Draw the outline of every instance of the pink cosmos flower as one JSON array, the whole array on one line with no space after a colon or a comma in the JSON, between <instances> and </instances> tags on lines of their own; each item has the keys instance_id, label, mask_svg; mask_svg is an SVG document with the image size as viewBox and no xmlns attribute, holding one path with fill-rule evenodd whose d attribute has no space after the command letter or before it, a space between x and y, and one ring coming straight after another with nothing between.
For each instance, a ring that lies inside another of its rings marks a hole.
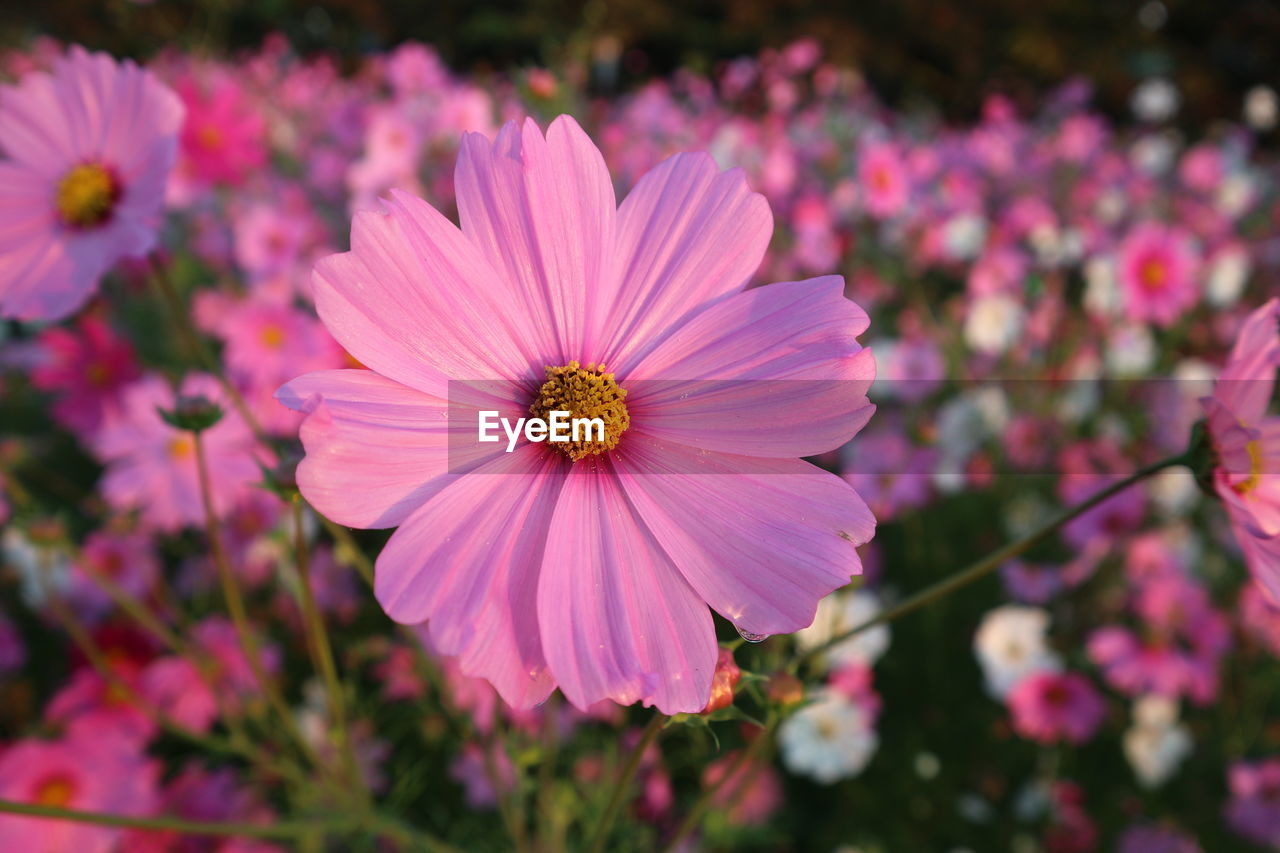
<instances>
[{"instance_id":1,"label":"pink cosmos flower","mask_svg":"<svg viewBox=\"0 0 1280 853\"><path fill-rule=\"evenodd\" d=\"M205 517L200 491L194 440L192 434L169 425L161 418L158 409L173 410L176 397L166 380L150 374L122 391L119 411L112 414L94 439L94 452L107 466L101 489L108 502L120 510L140 510L142 520L152 527L170 531L186 525L202 525ZM254 437L241 417L225 402L221 388L211 376L193 373L183 383L181 391L184 396L202 396L223 406L224 412L220 421L201 435L207 455L212 502L217 513L225 514L250 492L261 475L254 456Z\"/></svg>"},{"instance_id":2,"label":"pink cosmos flower","mask_svg":"<svg viewBox=\"0 0 1280 853\"><path fill-rule=\"evenodd\" d=\"M148 537L140 533L117 535L98 530L87 538L77 559L72 561L68 579L68 595L83 614L93 617L106 612L112 605L112 601L97 578L104 577L135 599L146 601L161 570L154 550Z\"/></svg>"},{"instance_id":3,"label":"pink cosmos flower","mask_svg":"<svg viewBox=\"0 0 1280 853\"><path fill-rule=\"evenodd\" d=\"M811 623L819 600L861 569L854 546L871 539L875 519L850 485L796 458L834 449L858 431L874 411L864 395L874 375L874 360L855 340L869 323L835 276L742 291L771 239L771 216L765 199L749 191L740 172L720 173L708 155L677 154L646 174L619 208L602 156L575 122L561 116L544 136L533 122L506 125L495 139L466 135L455 172L461 229L418 198L395 192L383 212L362 211L353 220L352 251L321 260L313 280L318 312L333 336L369 370L326 371L297 378L278 392L282 403L311 413L300 432L308 454L297 471L301 491L322 513L356 528L400 526L378 559L376 593L386 612L402 623L429 621L430 639L442 653L459 657L464 673L489 679L510 705L538 704L556 685L580 709L602 699L653 704L664 712L696 712L707 705L718 650L709 605L747 633L767 635L797 630ZM477 444L477 409L494 409L513 421L550 406L603 413L605 440L568 444Z\"/></svg>"},{"instance_id":4,"label":"pink cosmos flower","mask_svg":"<svg viewBox=\"0 0 1280 853\"><path fill-rule=\"evenodd\" d=\"M1039 672L1022 679L1013 689L1007 699L1014 729L1022 736L1044 743L1064 741L1079 744L1091 738L1101 724L1105 715L1105 705L1100 695L1088 679L1078 673Z\"/></svg>"},{"instance_id":5,"label":"pink cosmos flower","mask_svg":"<svg viewBox=\"0 0 1280 853\"><path fill-rule=\"evenodd\" d=\"M181 159L175 178L177 196L185 199L192 189L214 185L238 185L267 162L266 123L260 111L250 100L240 81L230 73L217 72L204 81L190 74L174 85L186 107L186 119L181 128Z\"/></svg>"},{"instance_id":6,"label":"pink cosmos flower","mask_svg":"<svg viewBox=\"0 0 1280 853\"><path fill-rule=\"evenodd\" d=\"M725 754L704 767L702 775L702 785L705 790L720 785L711 800L716 808L724 811L725 818L733 826L760 826L766 824L783 802L783 788L777 773L769 766L760 767L754 762L741 762L741 751L733 751Z\"/></svg>"},{"instance_id":7,"label":"pink cosmos flower","mask_svg":"<svg viewBox=\"0 0 1280 853\"><path fill-rule=\"evenodd\" d=\"M1177 227L1144 222L1132 229L1119 246L1118 269L1119 280L1124 293L1127 316L1134 321L1149 321L1164 327L1170 326L1197 302L1199 294L1196 277L1199 264L1198 254L1189 234Z\"/></svg>"},{"instance_id":8,"label":"pink cosmos flower","mask_svg":"<svg viewBox=\"0 0 1280 853\"><path fill-rule=\"evenodd\" d=\"M30 373L32 382L37 389L58 394L51 411L59 422L80 434L90 433L100 425L106 409L112 404L121 387L138 378L139 372L132 345L113 331L105 320L91 313L86 313L77 319L74 330L52 326L41 333L38 340L41 357Z\"/></svg>"},{"instance_id":9,"label":"pink cosmos flower","mask_svg":"<svg viewBox=\"0 0 1280 853\"><path fill-rule=\"evenodd\" d=\"M70 737L60 741L22 740L0 752L0 799L80 810L143 817L155 813L159 763L142 756L133 745L113 738L110 731L99 731L90 736ZM113 848L122 831L113 827L2 814L0 818L0 849L16 851L75 851L79 853L107 853Z\"/></svg>"},{"instance_id":10,"label":"pink cosmos flower","mask_svg":"<svg viewBox=\"0 0 1280 853\"><path fill-rule=\"evenodd\" d=\"M93 667L86 666L80 667L51 699L46 710L48 720L64 725L70 735L91 738L108 732L115 741L136 743L140 749L156 731L156 723L138 704L129 691L137 692L138 676L137 666L126 660L112 662L112 671L129 690L107 680Z\"/></svg>"},{"instance_id":11,"label":"pink cosmos flower","mask_svg":"<svg viewBox=\"0 0 1280 853\"><path fill-rule=\"evenodd\" d=\"M1251 313L1244 324L1214 388L1213 394L1201 400L1207 415L1207 430L1217 461L1213 474L1213 488L1226 508L1235 535L1251 573L1276 603L1280 605L1280 416L1266 415L1280 362L1280 299L1272 299Z\"/></svg>"},{"instance_id":12,"label":"pink cosmos flower","mask_svg":"<svg viewBox=\"0 0 1280 853\"><path fill-rule=\"evenodd\" d=\"M154 247L162 209L165 183L174 160L183 107L177 97L150 74L130 62L117 63L105 54L92 54L73 46L67 54L55 61L51 72L29 72L17 85L0 87L0 164L0 315L25 320L57 320L75 311L92 292L101 276L123 257L142 257Z\"/></svg>"},{"instance_id":13,"label":"pink cosmos flower","mask_svg":"<svg viewBox=\"0 0 1280 853\"><path fill-rule=\"evenodd\" d=\"M858 170L858 182L864 193L863 202L869 214L877 218L890 218L902 212L907 202L909 190L909 177L902 159L896 148L891 143L873 143L866 146L859 159Z\"/></svg>"}]
</instances>

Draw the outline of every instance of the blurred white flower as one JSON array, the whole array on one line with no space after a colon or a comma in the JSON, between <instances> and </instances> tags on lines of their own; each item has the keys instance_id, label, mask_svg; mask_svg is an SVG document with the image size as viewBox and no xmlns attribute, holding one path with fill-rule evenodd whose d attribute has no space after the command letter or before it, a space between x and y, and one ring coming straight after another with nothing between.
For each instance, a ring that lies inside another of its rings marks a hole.
<instances>
[{"instance_id":1,"label":"blurred white flower","mask_svg":"<svg viewBox=\"0 0 1280 853\"><path fill-rule=\"evenodd\" d=\"M1251 271L1251 264L1248 252L1242 245L1234 244L1215 253L1209 264L1206 288L1206 298L1210 305L1219 308L1230 307L1238 301L1243 292Z\"/></svg>"},{"instance_id":2,"label":"blurred white flower","mask_svg":"<svg viewBox=\"0 0 1280 853\"><path fill-rule=\"evenodd\" d=\"M1188 729L1178 722L1178 706L1176 700L1154 695L1143 696L1135 702L1133 709L1134 725L1126 731L1123 740L1123 751L1141 785L1148 788L1158 787L1171 778L1192 749L1193 743Z\"/></svg>"},{"instance_id":3,"label":"blurred white flower","mask_svg":"<svg viewBox=\"0 0 1280 853\"><path fill-rule=\"evenodd\" d=\"M1085 309L1092 314L1103 316L1116 316L1122 313L1124 306L1122 292L1119 285L1114 258L1107 256L1095 256L1088 259L1084 266L1085 290L1083 300Z\"/></svg>"},{"instance_id":4,"label":"blurred white flower","mask_svg":"<svg viewBox=\"0 0 1280 853\"><path fill-rule=\"evenodd\" d=\"M1109 371L1113 376L1121 378L1131 378L1145 375L1150 371L1157 357L1156 342L1147 324L1130 323L1116 326L1108 336L1105 361Z\"/></svg>"},{"instance_id":5,"label":"blurred white flower","mask_svg":"<svg viewBox=\"0 0 1280 853\"><path fill-rule=\"evenodd\" d=\"M1138 120L1157 123L1165 121L1175 115L1180 105L1181 98L1177 88L1170 80L1160 77L1154 77L1143 81L1134 91L1131 98L1131 108Z\"/></svg>"},{"instance_id":6,"label":"blurred white flower","mask_svg":"<svg viewBox=\"0 0 1280 853\"><path fill-rule=\"evenodd\" d=\"M971 305L965 322L964 331L966 342L976 351L990 355L1001 354L1014 344L1022 334L1025 318L1024 308L1017 298L1004 294L992 294L976 298Z\"/></svg>"},{"instance_id":7,"label":"blurred white flower","mask_svg":"<svg viewBox=\"0 0 1280 853\"><path fill-rule=\"evenodd\" d=\"M1267 131L1274 128L1280 115L1280 101L1275 90L1269 86L1263 85L1257 85L1250 89L1246 94L1244 102L1244 117L1247 124L1254 129L1260 131Z\"/></svg>"},{"instance_id":8,"label":"blurred white flower","mask_svg":"<svg viewBox=\"0 0 1280 853\"><path fill-rule=\"evenodd\" d=\"M1167 516L1182 516L1198 505L1201 494L1193 473L1188 468L1176 467L1163 470L1148 480L1147 490L1150 497L1162 513Z\"/></svg>"},{"instance_id":9,"label":"blurred white flower","mask_svg":"<svg viewBox=\"0 0 1280 853\"><path fill-rule=\"evenodd\" d=\"M874 727L874 720L868 710L838 693L824 692L814 702L802 708L784 722L780 728L778 738L783 763L789 771L797 775L807 776L822 784L829 784L858 775L866 766L878 748L878 736Z\"/></svg>"},{"instance_id":10,"label":"blurred white flower","mask_svg":"<svg viewBox=\"0 0 1280 853\"><path fill-rule=\"evenodd\" d=\"M986 613L974 639L974 650L985 677L988 692L995 698L1003 700L1021 679L1033 673L1061 671L1062 665L1061 658L1046 645L1046 633L1049 622L1049 613L1041 608L1018 605L1005 605Z\"/></svg>"},{"instance_id":11,"label":"blurred white flower","mask_svg":"<svg viewBox=\"0 0 1280 853\"><path fill-rule=\"evenodd\" d=\"M820 646L834 636L866 622L879 614L882 608L876 595L864 589L852 590L839 590L827 596L819 602L813 623L795 634L796 640L801 649L810 649ZM837 667L853 663L873 664L888 648L890 643L890 630L887 624L879 624L845 640L824 653L823 658L829 665Z\"/></svg>"}]
</instances>

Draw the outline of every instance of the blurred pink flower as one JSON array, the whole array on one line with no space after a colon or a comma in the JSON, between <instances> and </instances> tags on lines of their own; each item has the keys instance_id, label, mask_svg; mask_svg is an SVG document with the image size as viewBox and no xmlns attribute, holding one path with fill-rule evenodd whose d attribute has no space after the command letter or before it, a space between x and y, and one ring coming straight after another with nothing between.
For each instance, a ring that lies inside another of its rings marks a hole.
<instances>
[{"instance_id":1,"label":"blurred pink flower","mask_svg":"<svg viewBox=\"0 0 1280 853\"><path fill-rule=\"evenodd\" d=\"M1152 322L1160 326L1171 326L1198 302L1200 290L1197 278L1199 263L1197 251L1189 234L1176 226L1166 226L1149 222L1135 226L1119 245L1118 270L1119 280L1125 296L1125 306L1128 317L1133 320Z\"/></svg>"},{"instance_id":2,"label":"blurred pink flower","mask_svg":"<svg viewBox=\"0 0 1280 853\"><path fill-rule=\"evenodd\" d=\"M1249 315L1218 378L1212 395L1201 400L1207 415L1207 429L1217 462L1213 474L1213 488L1224 504L1250 572L1276 603L1280 603L1280 416L1267 415L1280 363L1280 299L1273 298Z\"/></svg>"},{"instance_id":3,"label":"blurred pink flower","mask_svg":"<svg viewBox=\"0 0 1280 853\"><path fill-rule=\"evenodd\" d=\"M707 155L675 155L647 173L619 209L602 156L574 121L562 116L544 136L533 122L506 125L494 142L472 133L464 141L456 173L461 231L419 198L395 192L384 213L362 212L353 219L352 252L320 261L313 281L319 315L340 343L369 370L330 371L301 377L279 391L282 402L311 413L301 431L308 455L298 469L299 488L321 512L350 527L400 527L378 558L376 593L390 616L407 624L427 620L435 647L460 659L464 673L486 677L513 706L533 706L557 685L579 709L605 698L656 705L662 712L696 712L707 704L717 651L709 604L747 633L794 632L812 621L818 600L860 571L855 545L871 538L875 520L851 486L797 458L845 443L872 414L865 395L875 370L871 355L855 341L868 322L836 276L740 291L762 258L772 230L769 208L737 172L720 173ZM567 448L523 442L510 453L474 442L477 409L494 409L514 422L541 399L570 407L607 404L610 426L605 442ZM466 423L449 431L461 400Z\"/></svg>"},{"instance_id":4,"label":"blurred pink flower","mask_svg":"<svg viewBox=\"0 0 1280 853\"><path fill-rule=\"evenodd\" d=\"M161 417L157 409L173 409L176 398L167 381L151 374L123 389L119 408L108 417L92 443L96 454L108 466L100 488L108 502L121 511L139 510L142 521L150 527L172 531L185 525L202 525L205 517L200 491L193 435L169 425ZM255 439L241 417L224 399L222 389L212 377L193 373L182 383L182 396L202 396L224 407L222 419L201 435L207 456L212 502L216 513L223 516L250 492L262 475L255 460Z\"/></svg>"},{"instance_id":5,"label":"blurred pink flower","mask_svg":"<svg viewBox=\"0 0 1280 853\"><path fill-rule=\"evenodd\" d=\"M1225 818L1232 830L1242 837L1256 844L1276 848L1280 847L1280 759L1270 758L1255 762L1237 762L1228 769L1228 785L1231 796L1225 807Z\"/></svg>"},{"instance_id":6,"label":"blurred pink flower","mask_svg":"<svg viewBox=\"0 0 1280 853\"><path fill-rule=\"evenodd\" d=\"M143 256L154 247L162 211L165 182L174 159L183 107L177 97L150 74L128 61L119 64L105 54L91 54L75 45L55 61L51 72L30 71L16 85L0 86L0 149L6 159L0 159L0 315L25 320L57 320L73 312L89 297L101 277L121 258Z\"/></svg>"},{"instance_id":7,"label":"blurred pink flower","mask_svg":"<svg viewBox=\"0 0 1280 853\"><path fill-rule=\"evenodd\" d=\"M50 327L42 332L36 342L41 354L31 373L32 384L39 389L57 395L51 411L60 423L83 436L90 434L100 425L106 409L112 405L121 388L140 376L131 342L114 332L105 320L93 313L87 313L78 318L73 329Z\"/></svg>"},{"instance_id":8,"label":"blurred pink flower","mask_svg":"<svg viewBox=\"0 0 1280 853\"><path fill-rule=\"evenodd\" d=\"M766 823L783 802L782 783L772 767L757 761L740 762L741 750L725 754L706 766L702 773L702 785L705 790L720 785L711 800L714 807L723 811L729 823L736 826L760 826Z\"/></svg>"},{"instance_id":9,"label":"blurred pink flower","mask_svg":"<svg viewBox=\"0 0 1280 853\"><path fill-rule=\"evenodd\" d=\"M258 107L251 100L241 80L229 73L219 70L202 79L190 71L174 84L186 108L186 118L181 128L181 157L174 178L179 196L183 198L195 188L217 185L238 185L267 162L266 122Z\"/></svg>"},{"instance_id":10,"label":"blurred pink flower","mask_svg":"<svg viewBox=\"0 0 1280 853\"><path fill-rule=\"evenodd\" d=\"M1078 744L1090 739L1102 723L1106 710L1102 697L1087 678L1077 673L1037 672L1024 678L1016 684L1007 698L1014 729L1020 735L1042 743L1054 743L1062 741Z\"/></svg>"},{"instance_id":11,"label":"blurred pink flower","mask_svg":"<svg viewBox=\"0 0 1280 853\"><path fill-rule=\"evenodd\" d=\"M861 151L858 164L858 182L863 194L863 205L872 216L882 219L894 217L903 211L907 203L909 192L909 176L900 154L891 143L878 142L869 144Z\"/></svg>"},{"instance_id":12,"label":"blurred pink flower","mask_svg":"<svg viewBox=\"0 0 1280 853\"><path fill-rule=\"evenodd\" d=\"M131 741L121 741L111 729L101 729L85 736L66 738L58 741L22 740L0 751L0 799L79 810L131 816L146 816L156 813L156 792L160 767L157 761L146 758ZM0 814L0 849L8 851L75 851L79 853L106 853L114 849L122 831L116 828L84 823Z\"/></svg>"}]
</instances>

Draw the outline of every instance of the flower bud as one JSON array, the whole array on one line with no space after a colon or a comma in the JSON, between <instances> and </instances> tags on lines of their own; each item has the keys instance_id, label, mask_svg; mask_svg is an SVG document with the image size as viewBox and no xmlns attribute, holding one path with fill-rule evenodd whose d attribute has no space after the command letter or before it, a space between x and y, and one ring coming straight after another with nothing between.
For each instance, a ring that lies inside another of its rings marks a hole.
<instances>
[{"instance_id":1,"label":"flower bud","mask_svg":"<svg viewBox=\"0 0 1280 853\"><path fill-rule=\"evenodd\" d=\"M734 689L741 676L741 671L734 660L732 651L721 647L712 681L711 697L703 713L708 714L729 706L733 703Z\"/></svg>"}]
</instances>

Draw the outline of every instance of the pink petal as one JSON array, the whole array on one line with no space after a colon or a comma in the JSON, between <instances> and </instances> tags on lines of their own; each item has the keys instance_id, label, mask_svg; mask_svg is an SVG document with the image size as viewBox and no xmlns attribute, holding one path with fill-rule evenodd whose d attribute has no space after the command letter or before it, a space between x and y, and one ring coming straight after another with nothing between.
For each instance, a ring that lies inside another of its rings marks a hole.
<instances>
[{"instance_id":1,"label":"pink petal","mask_svg":"<svg viewBox=\"0 0 1280 853\"><path fill-rule=\"evenodd\" d=\"M438 397L447 397L447 379L521 378L541 375L543 361L529 346L534 337L526 318L507 304L500 289L493 287L499 276L453 225L427 203L406 193L393 192L385 214L368 211L357 213L353 222L351 252L329 256L317 264L313 281L317 309L329 332L360 362L387 377Z\"/></svg>"},{"instance_id":2,"label":"pink petal","mask_svg":"<svg viewBox=\"0 0 1280 853\"><path fill-rule=\"evenodd\" d=\"M863 427L875 409L865 397L876 374L872 354L855 340L869 325L865 312L843 296L843 280L836 275L811 280L770 285L734 295L707 309L666 339L624 378L633 428L659 439L721 452L752 456L791 457L814 455L842 446Z\"/></svg>"},{"instance_id":3,"label":"pink petal","mask_svg":"<svg viewBox=\"0 0 1280 853\"><path fill-rule=\"evenodd\" d=\"M586 340L591 299L611 296L612 288L606 276L612 254L616 202L610 177L600 152L572 118L562 115L550 125L545 140L533 119L527 119L521 132L513 121L506 124L493 143L482 134L470 133L464 138L455 174L461 228L494 268L506 274L502 280L489 283L504 292L511 310L527 315L538 331L541 357L548 363L563 364L572 359L590 361L590 342Z\"/></svg>"},{"instance_id":4,"label":"pink petal","mask_svg":"<svg viewBox=\"0 0 1280 853\"><path fill-rule=\"evenodd\" d=\"M619 478L635 510L699 596L743 631L768 635L795 631L812 624L818 601L862 571L855 546L871 540L876 522L865 503L844 480L811 464L795 459L757 459L706 452L674 445L664 445L641 435L626 435L617 452Z\"/></svg>"},{"instance_id":5,"label":"pink petal","mask_svg":"<svg viewBox=\"0 0 1280 853\"><path fill-rule=\"evenodd\" d=\"M707 705L718 650L710 611L689 586L627 499L608 463L579 462L570 469L552 519L538 592L538 618L548 663L565 696L581 711L602 698L628 704L641 700L665 713L697 712Z\"/></svg>"},{"instance_id":6,"label":"pink petal","mask_svg":"<svg viewBox=\"0 0 1280 853\"><path fill-rule=\"evenodd\" d=\"M276 398L289 408L310 413L299 431L307 454L297 470L298 486L308 501L327 517L347 526L363 528L397 526L435 491L448 470L449 435L446 402L366 370L333 370L306 374L280 388Z\"/></svg>"},{"instance_id":7,"label":"pink petal","mask_svg":"<svg viewBox=\"0 0 1280 853\"><path fill-rule=\"evenodd\" d=\"M666 330L676 328L710 302L742 288L759 266L772 234L772 217L765 197L750 191L741 169L721 172L709 155L698 153L671 156L643 176L618 209L616 258L618 291L611 304L604 305L596 318L604 331L596 358L622 374L645 354L641 347L659 342Z\"/></svg>"},{"instance_id":8,"label":"pink petal","mask_svg":"<svg viewBox=\"0 0 1280 853\"><path fill-rule=\"evenodd\" d=\"M510 705L528 707L546 698L553 686L543 655L534 597L547 536L563 479L564 456L527 443L511 454L503 453L469 474L445 477L446 484L401 525L381 553L376 562L375 593L386 612L396 621L411 624L427 620L432 642L441 653L458 656L464 674L487 678Z\"/></svg>"}]
</instances>

